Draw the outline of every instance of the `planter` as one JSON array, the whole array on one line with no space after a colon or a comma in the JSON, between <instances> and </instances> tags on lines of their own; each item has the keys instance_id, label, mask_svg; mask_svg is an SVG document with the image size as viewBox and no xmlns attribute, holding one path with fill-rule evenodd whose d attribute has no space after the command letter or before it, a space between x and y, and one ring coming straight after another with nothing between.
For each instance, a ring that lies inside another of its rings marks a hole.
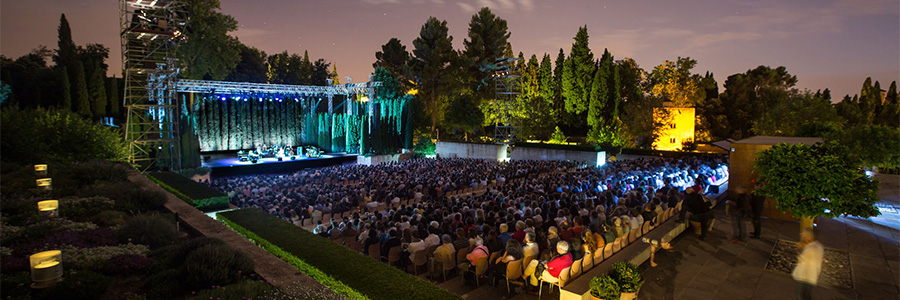
<instances>
[{"instance_id":1,"label":"planter","mask_svg":"<svg viewBox=\"0 0 900 300\"><path fill-rule=\"evenodd\" d=\"M701 223L698 221L690 220L691 229L696 235L700 235L701 233ZM708 226L708 231L712 231L716 219L712 217L709 221Z\"/></svg>"},{"instance_id":2,"label":"planter","mask_svg":"<svg viewBox=\"0 0 900 300\"><path fill-rule=\"evenodd\" d=\"M632 300L637 299L637 293L623 293L625 292L621 293L620 300Z\"/></svg>"}]
</instances>

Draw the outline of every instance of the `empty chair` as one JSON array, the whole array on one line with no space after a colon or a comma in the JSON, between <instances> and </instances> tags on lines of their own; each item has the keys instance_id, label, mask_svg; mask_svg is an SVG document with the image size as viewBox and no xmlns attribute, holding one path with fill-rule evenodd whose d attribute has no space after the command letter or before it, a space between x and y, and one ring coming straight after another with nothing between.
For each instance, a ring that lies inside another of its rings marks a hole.
<instances>
[{"instance_id":1,"label":"empty chair","mask_svg":"<svg viewBox=\"0 0 900 300\"><path fill-rule=\"evenodd\" d=\"M628 240L630 244L631 243L633 242L637 239L638 233L641 231L638 229L634 229L636 230L632 230L629 234Z\"/></svg>"},{"instance_id":2,"label":"empty chair","mask_svg":"<svg viewBox=\"0 0 900 300\"><path fill-rule=\"evenodd\" d=\"M362 250L362 244L355 238L347 238L345 242L346 242L347 247L357 252L361 252Z\"/></svg>"},{"instance_id":3,"label":"empty chair","mask_svg":"<svg viewBox=\"0 0 900 300\"><path fill-rule=\"evenodd\" d=\"M531 261L537 258L537 256L533 255L531 256L527 256L523 258L522 268L527 268ZM523 270L524 272L524 269Z\"/></svg>"},{"instance_id":4,"label":"empty chair","mask_svg":"<svg viewBox=\"0 0 900 300\"><path fill-rule=\"evenodd\" d=\"M649 233L650 227L649 222L644 222L641 227L641 230L642 234L647 234L648 231Z\"/></svg>"},{"instance_id":5,"label":"empty chair","mask_svg":"<svg viewBox=\"0 0 900 300\"><path fill-rule=\"evenodd\" d=\"M606 247L601 247L596 249L592 255L592 263L596 265L601 263L604 259L604 248Z\"/></svg>"},{"instance_id":6,"label":"empty chair","mask_svg":"<svg viewBox=\"0 0 900 300\"><path fill-rule=\"evenodd\" d=\"M451 257L451 261L449 262L443 262L441 263L442 269L442 274L445 282L447 279L447 273L452 270L456 268L456 261L455 257Z\"/></svg>"},{"instance_id":7,"label":"empty chair","mask_svg":"<svg viewBox=\"0 0 900 300\"><path fill-rule=\"evenodd\" d=\"M523 272L523 260L517 260L511 261L507 264L507 271L505 276L507 285L507 292L510 293L510 289L509 285L510 281L517 282L517 280L522 278Z\"/></svg>"}]
</instances>

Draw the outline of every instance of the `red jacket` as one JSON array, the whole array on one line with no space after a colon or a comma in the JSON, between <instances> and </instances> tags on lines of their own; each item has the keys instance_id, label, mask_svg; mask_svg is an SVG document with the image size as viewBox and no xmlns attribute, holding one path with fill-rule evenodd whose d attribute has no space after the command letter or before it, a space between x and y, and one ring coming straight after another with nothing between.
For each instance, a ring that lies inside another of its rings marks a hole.
<instances>
[{"instance_id":1,"label":"red jacket","mask_svg":"<svg viewBox=\"0 0 900 300\"><path fill-rule=\"evenodd\" d=\"M553 276L558 278L562 270L569 267L573 264L573 259L571 254L567 253L567 254L557 257L547 263L547 271Z\"/></svg>"}]
</instances>

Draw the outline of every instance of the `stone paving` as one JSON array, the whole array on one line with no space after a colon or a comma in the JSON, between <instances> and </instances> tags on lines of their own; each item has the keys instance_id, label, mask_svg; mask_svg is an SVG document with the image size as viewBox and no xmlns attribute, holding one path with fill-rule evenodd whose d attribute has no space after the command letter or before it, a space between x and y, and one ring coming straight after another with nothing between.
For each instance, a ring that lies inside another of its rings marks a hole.
<instances>
[{"instance_id":1,"label":"stone paving","mask_svg":"<svg viewBox=\"0 0 900 300\"><path fill-rule=\"evenodd\" d=\"M645 281L638 299L796 299L796 284L789 274L764 270L777 239L796 241L800 225L795 222L763 219L762 240L750 240L741 246L730 242L732 230L730 220L724 216L724 211L721 207L716 210L717 218L714 229L704 242L691 232L687 232L673 242L674 250L657 256L658 267L650 268L648 262L643 265ZM848 251L853 282L853 290L818 285L813 292L813 299L880 299L895 300L900 298L900 231L865 219L851 218L819 219L818 226L820 240L825 247ZM897 197L897 181L882 179L882 196Z\"/></svg>"}]
</instances>

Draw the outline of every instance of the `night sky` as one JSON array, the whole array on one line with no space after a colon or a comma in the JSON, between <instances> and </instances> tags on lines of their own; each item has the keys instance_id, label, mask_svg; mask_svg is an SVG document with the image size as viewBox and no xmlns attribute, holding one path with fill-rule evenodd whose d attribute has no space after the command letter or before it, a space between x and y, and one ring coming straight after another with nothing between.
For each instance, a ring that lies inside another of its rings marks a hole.
<instances>
[{"instance_id":1,"label":"night sky","mask_svg":"<svg viewBox=\"0 0 900 300\"><path fill-rule=\"evenodd\" d=\"M398 37L410 50L422 24L430 15L447 21L455 48L461 49L471 15L481 7L487 6L509 23L513 50L527 55L549 53L554 60L560 47L568 53L578 27L587 24L591 47L598 58L606 47L618 59L631 56L646 70L666 60L686 55L699 61L694 73L714 72L721 87L728 75L745 71L759 65L784 66L799 79L798 87L813 90L831 88L836 99L846 94L858 94L864 78L870 75L886 89L890 81L900 80L900 5L897 0L709 1L686 0L635 1L566 0L560 1L516 0L265 0L222 0L222 11L238 19L240 29L233 34L243 42L271 54L283 51L301 53L308 49L311 59L324 58L336 64L341 77L352 76L355 82L363 81L370 72L375 52L392 37ZM121 73L117 0L3 0L0 4L0 53L14 59L41 44L56 49L59 14L66 13L76 44L101 43L111 48L110 75Z\"/></svg>"}]
</instances>

